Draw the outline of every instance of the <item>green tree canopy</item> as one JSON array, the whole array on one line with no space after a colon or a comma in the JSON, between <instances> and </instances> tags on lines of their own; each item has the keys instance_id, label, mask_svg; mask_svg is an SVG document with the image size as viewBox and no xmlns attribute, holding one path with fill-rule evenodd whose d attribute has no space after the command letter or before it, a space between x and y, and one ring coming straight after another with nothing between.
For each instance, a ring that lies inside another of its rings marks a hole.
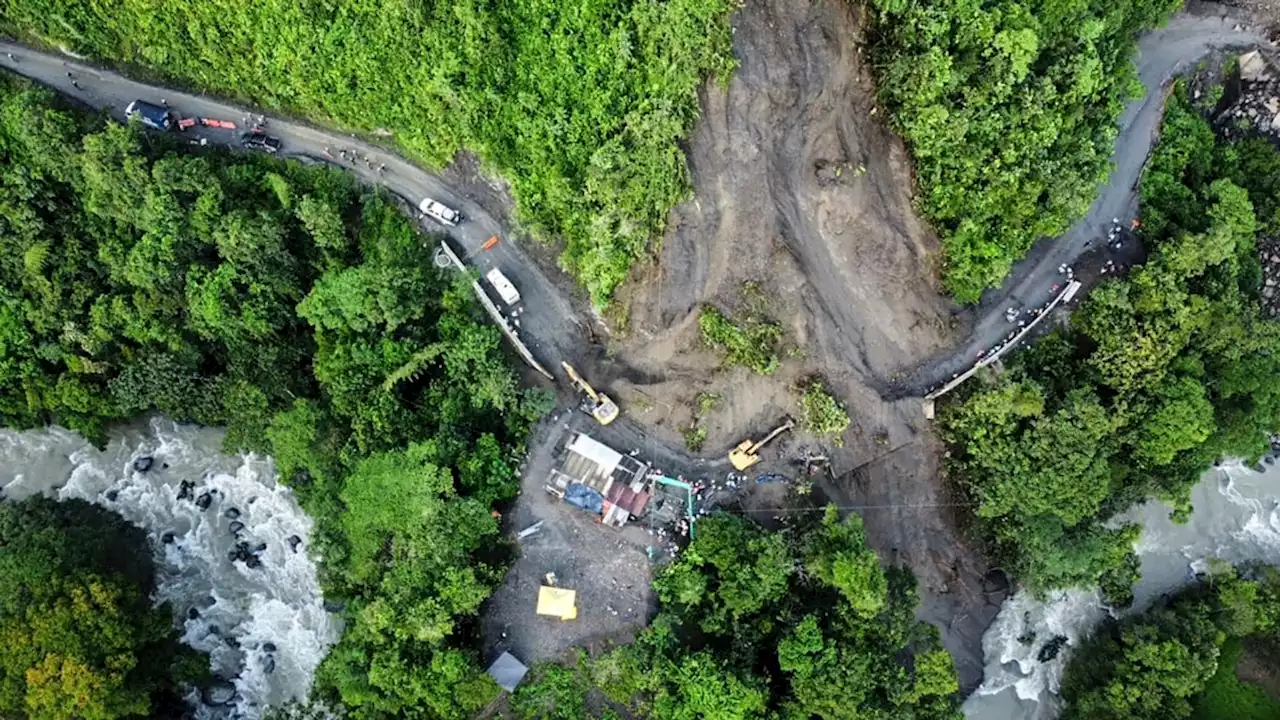
<instances>
[{"instance_id":1,"label":"green tree canopy","mask_svg":"<svg viewBox=\"0 0 1280 720\"><path fill-rule=\"evenodd\" d=\"M143 532L109 511L74 499L61 503L40 497L0 505L0 714L34 720L103 720L156 717L179 703L180 683L198 679L207 669L207 659L179 644L169 607L150 605L155 586L150 552Z\"/></svg>"}]
</instances>

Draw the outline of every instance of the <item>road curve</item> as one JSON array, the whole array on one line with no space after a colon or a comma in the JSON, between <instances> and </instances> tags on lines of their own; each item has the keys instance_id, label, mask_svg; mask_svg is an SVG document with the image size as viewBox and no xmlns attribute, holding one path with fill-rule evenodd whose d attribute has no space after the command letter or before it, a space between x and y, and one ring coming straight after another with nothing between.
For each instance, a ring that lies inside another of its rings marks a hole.
<instances>
[{"instance_id":1,"label":"road curve","mask_svg":"<svg viewBox=\"0 0 1280 720\"><path fill-rule=\"evenodd\" d=\"M520 289L523 308L520 333L547 367L557 367L565 352L584 341L583 321L551 281L505 234L505 228L475 203L451 189L438 176L422 170L393 153L342 134L267 115L267 132L283 141L282 155L328 162L354 174L361 182L386 188L415 207L422 198L431 197L461 211L467 220L458 227L447 229L459 250L468 256L468 263L483 273L496 266ZM108 111L116 120L125 120L124 109L135 98L158 104L165 100L170 108L184 116L199 116L233 121L237 127L236 131L195 126L180 135L189 140L205 139L210 144L237 147L248 117L258 117L258 113L207 97L138 83L116 73L80 63L74 58L45 53L12 42L0 41L0 66L64 94L91 107ZM503 240L487 252L480 249L485 241L496 234ZM435 233L446 229L426 219L423 227ZM342 160L340 149L357 154L355 161Z\"/></svg>"},{"instance_id":2,"label":"road curve","mask_svg":"<svg viewBox=\"0 0 1280 720\"><path fill-rule=\"evenodd\" d=\"M988 291L977 306L970 311L973 331L962 344L920 366L900 385L898 395L923 395L927 389L972 366L980 353L999 344L1016 327L1004 319L1006 310L1012 306L1027 308L1042 307L1055 295L1054 286L1065 281L1058 271L1060 264L1071 264L1089 249L1085 243L1105 236L1113 218L1119 218L1126 229L1138 210L1137 184L1162 120L1166 87L1176 75L1214 49L1271 45L1261 32L1241 20L1222 13L1208 15L1181 11L1165 26L1140 37L1137 60L1138 73L1145 90L1143 97L1129 103L1119 119L1113 170L1107 183L1101 186L1088 214L1062 236L1043 239L1016 265L1002 286Z\"/></svg>"},{"instance_id":3,"label":"road curve","mask_svg":"<svg viewBox=\"0 0 1280 720\"><path fill-rule=\"evenodd\" d=\"M447 229L429 220L421 220L427 232L447 232L466 263L482 274L496 266L516 285L521 295L518 333L542 364L563 380L560 361L579 362L600 352L592 344L590 320L577 312L556 284L506 233L507 229L479 205L447 185L439 176L417 167L392 152L339 133L268 115L266 132L282 140L281 156L327 162L353 174L363 183L388 189L415 209L421 198L432 197L462 212L466 220L457 227ZM197 126L181 133L183 139L236 148L250 117L259 117L259 113L211 98L133 81L115 72L89 66L72 58L38 51L16 43L0 40L0 66L48 87L93 108L107 110L114 119L125 121L124 108L135 99L166 105L183 116L199 116L235 122L238 129L228 130ZM696 459L651 437L645 428L625 415L608 427L597 427L591 434L615 447L643 449L646 458L673 473L690 475L729 467L726 460ZM486 251L481 246L495 234L502 238L497 245ZM339 150L354 152L355 161L342 159ZM558 389L569 390L563 382Z\"/></svg>"}]
</instances>

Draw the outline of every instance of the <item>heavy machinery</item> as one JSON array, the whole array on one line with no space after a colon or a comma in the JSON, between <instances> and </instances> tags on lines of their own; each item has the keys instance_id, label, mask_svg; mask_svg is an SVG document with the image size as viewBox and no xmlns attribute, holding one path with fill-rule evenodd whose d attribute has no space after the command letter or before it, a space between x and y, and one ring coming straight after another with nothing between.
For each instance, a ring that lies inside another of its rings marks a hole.
<instances>
[{"instance_id":1,"label":"heavy machinery","mask_svg":"<svg viewBox=\"0 0 1280 720\"><path fill-rule=\"evenodd\" d=\"M562 365L572 384L582 391L585 395L583 409L593 416L602 425L607 425L616 419L619 413L619 408L608 396L602 393L597 393L593 387L583 379L569 363L562 361Z\"/></svg>"},{"instance_id":2,"label":"heavy machinery","mask_svg":"<svg viewBox=\"0 0 1280 720\"><path fill-rule=\"evenodd\" d=\"M749 439L744 440L729 453L729 460L736 470L741 472L761 461L758 453L763 446L784 432L794 428L794 421L788 417L784 423L772 431L762 439L754 443Z\"/></svg>"}]
</instances>

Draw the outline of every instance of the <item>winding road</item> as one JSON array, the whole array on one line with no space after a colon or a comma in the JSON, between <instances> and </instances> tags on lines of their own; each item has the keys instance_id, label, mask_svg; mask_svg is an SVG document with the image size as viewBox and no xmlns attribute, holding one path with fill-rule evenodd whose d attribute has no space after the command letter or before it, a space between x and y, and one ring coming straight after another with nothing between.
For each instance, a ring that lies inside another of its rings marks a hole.
<instances>
[{"instance_id":1,"label":"winding road","mask_svg":"<svg viewBox=\"0 0 1280 720\"><path fill-rule=\"evenodd\" d=\"M1037 307L1047 304L1061 278L1058 266L1073 263L1089 250L1088 241L1105 236L1113 217L1126 226L1137 210L1136 185L1159 128L1167 83L1212 49L1270 44L1261 33L1218 11L1181 12L1164 27L1141 37L1137 62L1145 97L1131 102L1120 117L1113 171L1086 216L1062 236L1042 240L1014 269L1002 287L987 292L979 305L964 311L971 332L961 343L937 357L924 361L909 377L890 388L891 395L922 396L926 390L972 365L979 352L998 344L1013 328L1004 317L1008 306ZM495 266L514 282L522 294L519 334L541 363L558 374L560 360L581 361L600 352L591 330L595 319L561 274L548 275L507 233L508 229L464 193L394 153L350 136L282 118L268 117L267 132L283 141L282 155L312 162L327 162L403 199L413 209L423 197L432 197L463 212L467 221L447 231L466 262L483 274ZM71 57L38 51L16 43L0 41L0 66L122 120L126 105L136 99L166 104L183 116L201 116L236 122L238 130L193 127L181 137L236 148L251 111L212 98L136 82L110 71L90 66ZM643 449L646 459L678 475L727 466L724 461L693 460L681 449L651 438L643 426L625 415L607 428L594 427L591 433L614 447ZM971 699L970 716L994 719L1019 715L994 697ZM494 234L503 239L491 250L481 247ZM438 233L446 229L423 220L426 229ZM840 327L840 331L856 334L858 328ZM811 283L814 292L820 292L821 283ZM842 316L832 315L838 327Z\"/></svg>"},{"instance_id":2,"label":"winding road","mask_svg":"<svg viewBox=\"0 0 1280 720\"><path fill-rule=\"evenodd\" d=\"M1066 282L1057 269L1063 264L1071 265L1089 250L1091 240L1105 239L1112 220L1118 218L1125 229L1138 214L1137 184L1160 127L1168 83L1211 50L1272 45L1260 31L1218 11L1212 14L1181 12L1165 26L1141 37L1137 59L1138 76L1145 88L1144 96L1129 103L1120 118L1113 159L1114 167L1107 183L1101 187L1087 215L1062 236L1043 239L1014 268L1002 286L988 291L977 306L969 311L972 332L965 341L942 356L925 362L900 385L901 396L922 395L930 388L971 367L980 353L999 344L1016 326L1004 318L1008 307L1031 308L1044 307L1056 293L1055 286Z\"/></svg>"},{"instance_id":3,"label":"winding road","mask_svg":"<svg viewBox=\"0 0 1280 720\"><path fill-rule=\"evenodd\" d=\"M567 279L553 280L508 235L509 229L462 193L447 185L439 176L415 166L395 153L347 135L268 115L265 132L282 140L281 156L311 162L323 162L353 173L362 183L383 188L401 198L413 213L423 197L431 197L463 213L465 221L448 229L428 219L420 219L428 233L447 232L465 262L483 275L491 268L499 268L519 290L521 296L518 334L542 365L563 379L560 361L580 362L603 351L596 345L591 330L592 318L579 314L566 292ZM233 130L196 125L178 136L189 141L240 148L240 136L261 113L204 96L137 82L111 71L91 66L71 57L39 51L17 43L0 40L0 66L48 87L90 107L107 111L116 120L126 121L125 107L136 99L166 106L183 117L197 116L233 122L238 126ZM673 448L651 438L644 427L624 414L616 423L592 431L600 440L620 448L643 448L648 459L678 474L729 465L722 459L712 461L690 458L680 447ZM495 234L502 240L487 251L481 247ZM567 382L559 388L568 392Z\"/></svg>"},{"instance_id":4,"label":"winding road","mask_svg":"<svg viewBox=\"0 0 1280 720\"><path fill-rule=\"evenodd\" d=\"M1129 105L1120 117L1113 171L1086 216L1064 235L1040 241L1000 287L987 292L978 306L967 311L972 331L965 341L941 356L925 361L895 389L900 396L923 395L927 389L972 366L979 353L998 344L1014 328L1003 315L1008 307L1038 308L1049 302L1062 278L1057 267L1073 263L1089 249L1090 240L1105 236L1113 217L1126 225L1137 214L1137 183L1161 121L1167 83L1178 73L1213 49L1271 44L1263 35L1222 12L1202 12L1180 12L1165 26L1141 37L1137 61L1139 77L1147 92ZM519 287L522 297L519 334L538 359L556 373L561 360L576 360L590 353L592 319L579 313L564 292L506 233L507 229L475 202L445 184L439 176L419 168L392 152L353 137L270 116L267 131L283 141L282 155L329 163L351 172L363 182L388 189L414 208L423 197L432 197L460 210L467 220L448 232L469 264L482 274L496 266ZM236 147L247 120L258 114L211 98L136 82L117 73L80 63L75 58L41 52L13 42L0 41L0 65L123 121L126 104L136 99L166 103L178 113L234 121L239 127L235 131L198 126L185 131L185 138ZM633 444L645 438L643 429L622 423L619 440ZM491 250L482 250L482 245L495 234L503 239ZM424 219L429 231L444 230Z\"/></svg>"}]
</instances>

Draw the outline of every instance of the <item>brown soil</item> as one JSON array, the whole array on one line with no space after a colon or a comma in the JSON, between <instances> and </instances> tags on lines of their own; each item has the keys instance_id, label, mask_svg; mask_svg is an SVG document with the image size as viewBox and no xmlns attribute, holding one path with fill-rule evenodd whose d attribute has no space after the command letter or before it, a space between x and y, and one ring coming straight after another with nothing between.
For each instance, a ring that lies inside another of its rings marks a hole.
<instances>
[{"instance_id":1,"label":"brown soil","mask_svg":"<svg viewBox=\"0 0 1280 720\"><path fill-rule=\"evenodd\" d=\"M855 421L832 456L836 482L821 490L863 516L870 539L886 562L906 563L921 582L922 617L940 625L966 688L981 680L981 634L997 608L980 593L985 564L958 534L939 472L940 449L916 399L886 402L880 393L899 373L950 344L954 306L940 295L937 280L938 241L912 212L909 156L875 109L875 89L859 42L866 24L855 7L839 0L749 0L735 19L735 52L741 64L726 90L711 84L703 91L703 115L687 147L696 196L674 211L660 253L619 295L621 330L610 340L610 359L593 366L630 416L650 426L659 440L678 447L681 428L692 422L698 392L718 393L722 399L704 420L709 430L703 453L717 458L744 436L761 434L797 408L794 384L808 375L821 374ZM763 378L741 368L718 370L719 357L699 343L697 317L702 303L713 303L731 313L742 305L742 287L757 282L768 299L768 313L785 327L788 352L778 374ZM817 441L798 435L770 450L781 452Z\"/></svg>"},{"instance_id":2,"label":"brown soil","mask_svg":"<svg viewBox=\"0 0 1280 720\"><path fill-rule=\"evenodd\" d=\"M1244 651L1236 665L1236 674L1241 681L1253 684L1262 688L1273 701L1280 701L1280 670L1275 661L1275 649L1260 641L1253 639L1246 641Z\"/></svg>"}]
</instances>

